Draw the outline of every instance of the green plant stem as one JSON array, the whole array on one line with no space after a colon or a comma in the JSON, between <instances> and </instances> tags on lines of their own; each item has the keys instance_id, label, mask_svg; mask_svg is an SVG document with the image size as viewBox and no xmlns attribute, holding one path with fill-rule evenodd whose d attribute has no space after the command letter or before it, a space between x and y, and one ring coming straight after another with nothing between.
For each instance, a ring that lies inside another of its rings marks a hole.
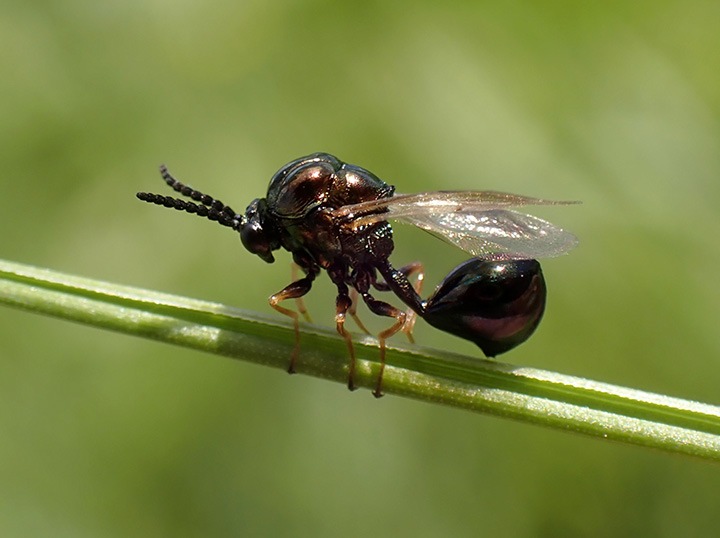
<instances>
[{"instance_id":1,"label":"green plant stem","mask_svg":"<svg viewBox=\"0 0 720 538\"><path fill-rule=\"evenodd\" d=\"M497 415L614 440L720 461L720 408L704 404L535 369L521 367L414 346L406 348L389 347L383 382L384 392ZM86 279L0 260L0 303L34 312L279 368L286 369L295 341L292 325L274 319L222 305ZM347 349L343 340L330 330L303 324L297 372L345 383L347 379ZM356 385L373 388L378 369L378 348L374 338L357 338L355 347L358 358Z\"/></svg>"}]
</instances>

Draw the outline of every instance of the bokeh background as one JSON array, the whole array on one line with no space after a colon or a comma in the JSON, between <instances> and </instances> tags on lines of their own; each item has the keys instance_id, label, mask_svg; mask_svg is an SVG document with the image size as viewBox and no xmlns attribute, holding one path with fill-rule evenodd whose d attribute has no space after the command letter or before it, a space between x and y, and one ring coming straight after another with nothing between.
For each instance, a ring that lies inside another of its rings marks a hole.
<instances>
[{"instance_id":1,"label":"bokeh background","mask_svg":"<svg viewBox=\"0 0 720 538\"><path fill-rule=\"evenodd\" d=\"M582 200L583 206L543 209L536 213L576 232L582 243L571 255L543 263L550 293L547 314L536 336L504 360L715 404L720 403L720 294L718 290L720 162L720 7L718 1L494 2L160 1L56 2L5 0L0 7L0 257L99 279L207 299L268 313L266 298L289 282L289 256L270 267L246 252L228 229L135 201L136 190L166 191L156 169L164 161L178 177L240 209L265 192L270 175L289 159L322 150L368 168L404 192L441 189L496 189L543 197ZM396 398L373 399L367 391L349 393L338 385L3 308L0 312L0 536L514 536L709 536L718 533L720 469L707 463ZM398 229L394 263L425 260L430 287L465 257L461 253L414 229ZM332 325L333 289L321 278L307 302L317 322ZM418 323L419 343L477 355L477 348Z\"/></svg>"}]
</instances>

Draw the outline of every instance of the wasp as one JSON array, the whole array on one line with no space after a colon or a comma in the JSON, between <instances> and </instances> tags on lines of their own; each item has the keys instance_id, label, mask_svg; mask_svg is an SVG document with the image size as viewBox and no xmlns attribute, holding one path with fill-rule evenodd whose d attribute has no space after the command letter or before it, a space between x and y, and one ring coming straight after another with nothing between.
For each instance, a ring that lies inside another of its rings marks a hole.
<instances>
[{"instance_id":1,"label":"wasp","mask_svg":"<svg viewBox=\"0 0 720 538\"><path fill-rule=\"evenodd\" d=\"M337 330L347 344L349 356L348 388L355 389L355 355L351 335L344 326L349 313L367 333L355 312L358 296L373 314L395 319L393 325L379 333L380 367L373 395L381 396L387 338L403 331L410 339L417 316L436 328L476 343L488 358L505 352L528 340L540 323L546 304L546 285L538 258L562 256L578 244L575 235L542 219L512 209L527 206L573 204L493 191L438 191L404 195L365 168L343 162L329 153L314 153L289 162L273 175L265 197L253 200L242 215L220 201L178 181L161 165L162 178L173 190L193 201L145 192L136 193L140 200L202 216L238 232L245 248L268 263L274 263L274 251L285 249L304 275L268 298L271 307L294 320L295 344L287 370L293 374L300 348L299 315L307 315L302 300L323 270L337 288L335 319ZM389 260L394 248L391 220L416 226L471 254L472 258L452 270L427 300L419 296L425 272L420 261L396 269ZM409 308L405 311L375 297L375 292L392 292ZM298 300L298 311L280 305L291 298Z\"/></svg>"}]
</instances>

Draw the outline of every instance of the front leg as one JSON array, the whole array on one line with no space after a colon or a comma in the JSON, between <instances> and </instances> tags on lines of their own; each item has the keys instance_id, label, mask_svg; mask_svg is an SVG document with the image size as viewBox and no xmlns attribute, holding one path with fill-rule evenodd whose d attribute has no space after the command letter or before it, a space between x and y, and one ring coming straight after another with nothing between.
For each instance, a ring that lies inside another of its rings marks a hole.
<instances>
[{"instance_id":1,"label":"front leg","mask_svg":"<svg viewBox=\"0 0 720 538\"><path fill-rule=\"evenodd\" d=\"M295 343L288 368L289 373L295 373L295 366L297 358L299 354L300 344L299 317L297 312L278 305L281 302L288 299L299 299L308 293L316 276L316 272L310 272L307 276L292 283L279 292L273 295L269 299L269 303L272 308L281 313L292 318L294 327L295 337Z\"/></svg>"},{"instance_id":2,"label":"front leg","mask_svg":"<svg viewBox=\"0 0 720 538\"><path fill-rule=\"evenodd\" d=\"M303 316L304 320L308 323L313 323L302 296L295 298L296 307L299 314ZM302 269L297 263L293 262L291 265L291 280L294 282L298 280L298 270Z\"/></svg>"}]
</instances>

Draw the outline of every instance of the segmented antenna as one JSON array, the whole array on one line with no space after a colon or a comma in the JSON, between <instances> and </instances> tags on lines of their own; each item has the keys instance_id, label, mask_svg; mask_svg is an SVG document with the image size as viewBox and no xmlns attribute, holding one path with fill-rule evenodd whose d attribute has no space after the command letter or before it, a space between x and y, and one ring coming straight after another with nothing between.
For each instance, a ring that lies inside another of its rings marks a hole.
<instances>
[{"instance_id":1,"label":"segmented antenna","mask_svg":"<svg viewBox=\"0 0 720 538\"><path fill-rule=\"evenodd\" d=\"M153 193L139 192L135 195L139 200L205 217L222 225L237 230L244 224L244 216L237 214L231 207L226 205L219 200L194 189L177 180L170 174L165 165L160 165L160 172L167 185L180 194L198 202L199 204L168 196Z\"/></svg>"}]
</instances>

